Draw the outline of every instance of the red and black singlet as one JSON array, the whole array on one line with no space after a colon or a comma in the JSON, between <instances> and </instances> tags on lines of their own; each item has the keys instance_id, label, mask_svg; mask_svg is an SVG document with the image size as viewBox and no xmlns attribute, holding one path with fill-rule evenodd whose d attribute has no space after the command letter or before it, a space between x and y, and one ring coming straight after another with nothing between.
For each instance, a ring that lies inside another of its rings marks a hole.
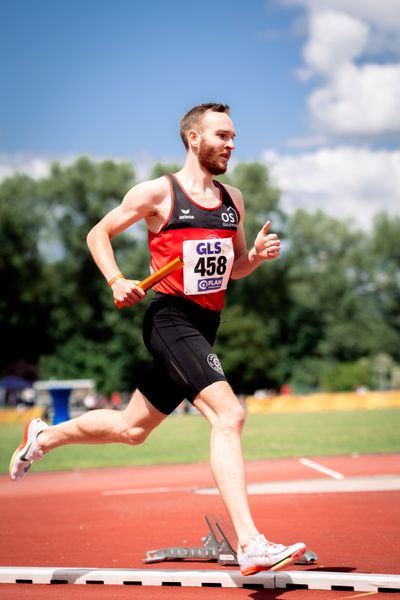
<instances>
[{"instance_id":1,"label":"red and black singlet","mask_svg":"<svg viewBox=\"0 0 400 600\"><path fill-rule=\"evenodd\" d=\"M157 284L153 289L157 292L184 297L208 309L221 310L223 306L225 291L234 261L233 242L237 231L240 215L231 197L224 186L216 181L212 181L220 192L220 201L218 206L211 209L200 206L189 197L173 174L167 174L171 191L171 212L159 233L155 234L149 231L148 236L152 270L157 270L178 256L184 257L184 268L173 273Z\"/></svg>"}]
</instances>

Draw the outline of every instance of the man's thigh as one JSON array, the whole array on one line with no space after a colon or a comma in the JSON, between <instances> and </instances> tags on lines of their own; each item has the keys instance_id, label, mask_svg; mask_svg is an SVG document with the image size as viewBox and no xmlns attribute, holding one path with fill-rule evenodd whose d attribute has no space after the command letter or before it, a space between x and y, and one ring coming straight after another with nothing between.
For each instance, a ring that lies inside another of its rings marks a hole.
<instances>
[{"instance_id":1,"label":"man's thigh","mask_svg":"<svg viewBox=\"0 0 400 600\"><path fill-rule=\"evenodd\" d=\"M239 400L233 391L230 385L225 381L218 381L208 386L199 392L193 402L194 406L207 418L211 425L215 425L223 423L227 425L231 423L236 425L244 422L245 415L245 411Z\"/></svg>"}]
</instances>

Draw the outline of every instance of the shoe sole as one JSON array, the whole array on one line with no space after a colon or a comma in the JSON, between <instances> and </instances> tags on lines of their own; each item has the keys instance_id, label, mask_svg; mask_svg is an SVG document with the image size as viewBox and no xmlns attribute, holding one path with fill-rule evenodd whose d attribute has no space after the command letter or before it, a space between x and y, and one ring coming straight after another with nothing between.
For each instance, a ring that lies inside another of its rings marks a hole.
<instances>
[{"instance_id":1,"label":"shoe sole","mask_svg":"<svg viewBox=\"0 0 400 600\"><path fill-rule=\"evenodd\" d=\"M12 477L12 470L14 463L17 458L19 453L23 450L27 443L28 439L28 430L30 425L34 419L31 419L26 423L24 431L24 435L23 440L21 443L14 452L11 458L9 466L9 474L11 479L13 480L16 479Z\"/></svg>"},{"instance_id":2,"label":"shoe sole","mask_svg":"<svg viewBox=\"0 0 400 600\"><path fill-rule=\"evenodd\" d=\"M257 566L251 567L242 571L242 576L248 576L256 574L262 571L274 571L278 570L284 566L288 564L292 563L303 556L306 551L306 547L297 550L291 555L279 561L270 567L262 567Z\"/></svg>"}]
</instances>

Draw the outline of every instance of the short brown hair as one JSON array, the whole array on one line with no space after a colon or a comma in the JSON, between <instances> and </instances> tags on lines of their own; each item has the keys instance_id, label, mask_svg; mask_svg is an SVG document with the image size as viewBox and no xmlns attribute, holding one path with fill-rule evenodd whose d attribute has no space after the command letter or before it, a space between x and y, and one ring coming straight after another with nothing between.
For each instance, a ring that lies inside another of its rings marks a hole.
<instances>
[{"instance_id":1,"label":"short brown hair","mask_svg":"<svg viewBox=\"0 0 400 600\"><path fill-rule=\"evenodd\" d=\"M219 103L204 103L191 108L182 118L180 122L180 135L187 150L189 146L187 138L188 131L199 126L202 118L206 112L210 111L230 114L230 108L228 105Z\"/></svg>"}]
</instances>

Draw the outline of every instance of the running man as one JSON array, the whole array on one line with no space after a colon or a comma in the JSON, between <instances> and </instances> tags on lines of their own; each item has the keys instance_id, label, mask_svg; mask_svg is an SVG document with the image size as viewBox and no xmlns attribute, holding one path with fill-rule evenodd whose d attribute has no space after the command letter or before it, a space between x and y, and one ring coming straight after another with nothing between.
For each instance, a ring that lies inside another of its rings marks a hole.
<instances>
[{"instance_id":1,"label":"running man","mask_svg":"<svg viewBox=\"0 0 400 600\"><path fill-rule=\"evenodd\" d=\"M27 424L24 440L11 458L10 473L12 480L20 479L33 463L55 448L69 444L102 444L119 442L133 445L140 444L186 397L211 424L210 459L212 472L238 538L238 560L243 575L249 575L298 559L307 550L303 542L287 546L268 541L255 526L249 507L241 442L245 413L227 381L221 364L213 349L228 281L248 276L264 261L277 259L280 254L280 242L277 235L269 232L269 220L260 230L251 249L247 249L243 224L245 211L241 192L234 187L217 182L212 176L225 173L234 145L235 132L228 105L207 103L192 108L181 118L180 133L187 152L183 168L176 173L138 184L128 191L121 204L109 212L88 234L87 241L94 260L112 289L114 300L121 306L132 307L146 296L135 280L126 278L120 271L115 259L111 239L140 220L146 220L152 270L157 270L179 255L183 258L184 266L153 287L156 293L145 315L143 327L144 341L153 358L153 364L139 382L126 409L120 412L106 409L91 411L75 419L50 427L38 418Z\"/></svg>"}]
</instances>

